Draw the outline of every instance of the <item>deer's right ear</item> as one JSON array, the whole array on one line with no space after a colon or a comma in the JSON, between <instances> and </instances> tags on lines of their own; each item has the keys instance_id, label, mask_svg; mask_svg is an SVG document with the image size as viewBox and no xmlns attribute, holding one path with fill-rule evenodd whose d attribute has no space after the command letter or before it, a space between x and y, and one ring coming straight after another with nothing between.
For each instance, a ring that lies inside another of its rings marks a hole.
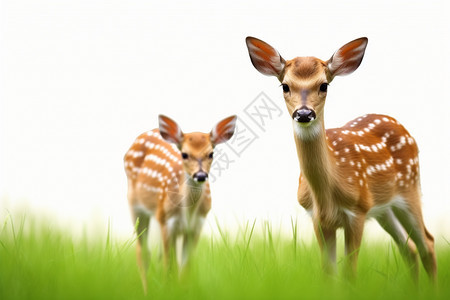
<instances>
[{"instance_id":1,"label":"deer's right ear","mask_svg":"<svg viewBox=\"0 0 450 300\"><path fill-rule=\"evenodd\" d=\"M327 64L332 76L341 76L350 74L358 68L362 61L368 41L367 37L363 37L352 41L343 46L337 51L333 55L328 61Z\"/></svg>"},{"instance_id":2,"label":"deer's right ear","mask_svg":"<svg viewBox=\"0 0 450 300\"><path fill-rule=\"evenodd\" d=\"M252 37L247 37L246 42L251 60L254 67L261 73L265 75L279 77L282 73L284 69L285 65L285 61L280 55L273 47L266 43L256 38Z\"/></svg>"},{"instance_id":3,"label":"deer's right ear","mask_svg":"<svg viewBox=\"0 0 450 300\"><path fill-rule=\"evenodd\" d=\"M227 142L233 135L235 131L237 116L234 115L229 117L222 120L214 126L210 134L211 140L214 145Z\"/></svg>"},{"instance_id":4,"label":"deer's right ear","mask_svg":"<svg viewBox=\"0 0 450 300\"><path fill-rule=\"evenodd\" d=\"M179 146L181 143L183 139L183 134L181 130L181 129L176 122L168 117L163 115L159 115L159 128L161 136L168 142L177 144Z\"/></svg>"}]
</instances>

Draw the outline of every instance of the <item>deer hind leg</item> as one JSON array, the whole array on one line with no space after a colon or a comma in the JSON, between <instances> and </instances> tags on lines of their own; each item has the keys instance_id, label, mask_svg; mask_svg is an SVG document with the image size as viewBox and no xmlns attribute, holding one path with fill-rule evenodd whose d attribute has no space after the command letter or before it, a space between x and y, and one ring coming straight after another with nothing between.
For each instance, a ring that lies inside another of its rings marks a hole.
<instances>
[{"instance_id":1,"label":"deer hind leg","mask_svg":"<svg viewBox=\"0 0 450 300\"><path fill-rule=\"evenodd\" d=\"M378 222L385 231L393 238L410 269L413 279L417 282L418 278L419 270L417 250L415 245L411 239L410 239L402 226L397 218L394 214L390 208L378 216L376 218Z\"/></svg>"},{"instance_id":2,"label":"deer hind leg","mask_svg":"<svg viewBox=\"0 0 450 300\"><path fill-rule=\"evenodd\" d=\"M128 183L128 191L127 196L134 226L135 226L135 230L138 237L137 242L136 248L136 252L137 262L141 279L143 285L144 293L147 294L147 272L150 262L150 251L148 247L148 234L151 212L146 209L143 205L139 203L138 199L135 193L135 182L129 178Z\"/></svg>"},{"instance_id":3,"label":"deer hind leg","mask_svg":"<svg viewBox=\"0 0 450 300\"><path fill-rule=\"evenodd\" d=\"M144 211L141 207L135 207L134 214L134 218L136 229L136 233L138 237L137 244L136 252L137 256L137 261L142 282L145 294L147 292L147 271L149 267L151 254L148 244L148 235L150 220L150 215L148 211Z\"/></svg>"},{"instance_id":4,"label":"deer hind leg","mask_svg":"<svg viewBox=\"0 0 450 300\"><path fill-rule=\"evenodd\" d=\"M434 237L429 233L425 227L422 216L420 205L420 199L417 192L409 194L408 202L399 203L403 205L397 205L393 207L394 213L404 228L416 245L425 269L432 280L435 280L437 275L437 270L436 257L434 247ZM414 205L409 205L410 202Z\"/></svg>"}]
</instances>

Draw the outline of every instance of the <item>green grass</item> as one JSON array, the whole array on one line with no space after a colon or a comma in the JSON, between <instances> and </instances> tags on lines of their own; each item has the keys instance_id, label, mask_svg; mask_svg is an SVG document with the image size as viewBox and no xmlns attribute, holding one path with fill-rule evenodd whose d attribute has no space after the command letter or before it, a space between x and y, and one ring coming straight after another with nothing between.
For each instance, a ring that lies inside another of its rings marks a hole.
<instances>
[{"instance_id":1,"label":"green grass","mask_svg":"<svg viewBox=\"0 0 450 300\"><path fill-rule=\"evenodd\" d=\"M270 222L245 222L237 233L231 234L218 225L220 234L213 236L203 234L187 275L180 279L175 275L165 274L161 263L157 258L158 251L154 251L152 266L149 273L149 295L143 295L135 258L134 236L125 241L116 239L108 229L108 234L91 237L83 236L74 239L70 234L46 221L39 221L31 217L14 217L7 215L0 226L0 299L146 299L163 298L197 299L240 298L265 299L279 298L388 299L435 298L450 299L450 245L444 241L437 246L439 280L437 289L430 284L422 267L419 285L414 285L396 247L391 243L364 241L360 254L358 276L354 282L347 280L341 275L326 277L321 273L319 252L316 242L304 241L298 236L294 225L291 236L284 236L271 227ZM341 258L339 265L341 270L343 262Z\"/></svg>"}]
</instances>

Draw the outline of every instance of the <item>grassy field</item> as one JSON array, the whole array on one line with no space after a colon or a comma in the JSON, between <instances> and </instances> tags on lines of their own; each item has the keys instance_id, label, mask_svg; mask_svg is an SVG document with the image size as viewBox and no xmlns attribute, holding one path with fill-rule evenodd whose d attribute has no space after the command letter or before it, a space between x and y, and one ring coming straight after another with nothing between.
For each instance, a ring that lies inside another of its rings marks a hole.
<instances>
[{"instance_id":1,"label":"grassy field","mask_svg":"<svg viewBox=\"0 0 450 300\"><path fill-rule=\"evenodd\" d=\"M240 232L231 235L218 225L220 234L213 236L203 235L196 252L192 266L187 275L180 279L175 275L168 275L163 272L162 264L157 258L158 251L154 251L153 263L149 275L149 295L143 295L135 259L134 236L127 241L117 240L111 232L97 238L88 237L74 238L67 232L44 221L39 221L32 218L6 215L2 220L0 236L0 299L123 299L170 298L193 299L243 298L270 299L274 298L393 299L429 298L450 299L450 246L444 239L437 247L439 274L438 288L434 288L429 282L422 267L419 287L414 285L396 247L391 243L372 242L366 239L363 243L359 263L359 277L352 283L341 276L329 277L322 275L317 244L309 241L305 242L298 236L294 225L291 236L284 236L272 228L270 223L257 221L242 224ZM339 263L341 269L343 264L341 259ZM342 238L339 246L342 251Z\"/></svg>"}]
</instances>

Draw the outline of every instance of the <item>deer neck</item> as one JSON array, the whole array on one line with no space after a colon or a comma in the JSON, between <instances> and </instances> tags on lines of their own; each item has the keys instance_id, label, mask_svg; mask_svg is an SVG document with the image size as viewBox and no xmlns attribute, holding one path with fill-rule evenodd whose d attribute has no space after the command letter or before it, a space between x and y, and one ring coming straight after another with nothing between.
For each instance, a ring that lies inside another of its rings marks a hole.
<instances>
[{"instance_id":1,"label":"deer neck","mask_svg":"<svg viewBox=\"0 0 450 300\"><path fill-rule=\"evenodd\" d=\"M307 127L302 127L301 125L294 121L293 122L297 152L299 158L300 168L304 178L308 181L313 193L320 198L321 195L330 195L332 187L334 186L336 176L335 163L335 159L328 147L325 128L323 118L318 117L314 123Z\"/></svg>"},{"instance_id":2,"label":"deer neck","mask_svg":"<svg viewBox=\"0 0 450 300\"><path fill-rule=\"evenodd\" d=\"M184 180L184 183L181 189L183 197L182 201L182 205L190 211L195 211L198 206L199 201L203 193L204 189L205 183L199 183L192 179L192 177L186 175L185 178L189 178L186 180Z\"/></svg>"}]
</instances>

